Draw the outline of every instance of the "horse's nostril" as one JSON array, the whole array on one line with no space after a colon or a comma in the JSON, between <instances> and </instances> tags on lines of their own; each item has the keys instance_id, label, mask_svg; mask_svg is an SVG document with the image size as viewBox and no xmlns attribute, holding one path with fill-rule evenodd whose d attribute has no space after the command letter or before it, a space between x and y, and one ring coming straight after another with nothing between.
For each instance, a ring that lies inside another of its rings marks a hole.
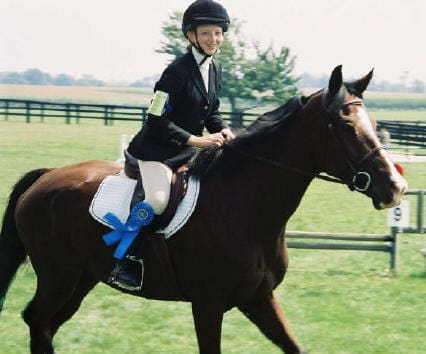
<instances>
[{"instance_id":1,"label":"horse's nostril","mask_svg":"<svg viewBox=\"0 0 426 354\"><path fill-rule=\"evenodd\" d=\"M392 180L392 187L396 192L400 194L404 194L406 191L408 187L407 182L402 178L395 180Z\"/></svg>"}]
</instances>

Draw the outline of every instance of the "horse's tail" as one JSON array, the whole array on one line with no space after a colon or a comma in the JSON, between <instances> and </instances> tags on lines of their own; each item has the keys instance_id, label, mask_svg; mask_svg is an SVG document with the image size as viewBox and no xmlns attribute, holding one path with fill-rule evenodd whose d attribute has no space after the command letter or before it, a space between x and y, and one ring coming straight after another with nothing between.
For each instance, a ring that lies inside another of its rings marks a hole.
<instances>
[{"instance_id":1,"label":"horse's tail","mask_svg":"<svg viewBox=\"0 0 426 354\"><path fill-rule=\"evenodd\" d=\"M0 312L1 312L6 295L10 285L20 265L25 261L27 253L19 237L14 214L18 199L34 182L49 170L44 168L30 171L23 176L15 185L11 193L7 207L4 214L0 237Z\"/></svg>"}]
</instances>

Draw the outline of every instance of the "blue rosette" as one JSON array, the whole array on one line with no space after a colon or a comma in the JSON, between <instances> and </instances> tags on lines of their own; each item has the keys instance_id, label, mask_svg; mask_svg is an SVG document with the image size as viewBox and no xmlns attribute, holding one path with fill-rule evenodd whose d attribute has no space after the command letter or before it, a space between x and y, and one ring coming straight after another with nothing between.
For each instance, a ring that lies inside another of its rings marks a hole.
<instances>
[{"instance_id":1,"label":"blue rosette","mask_svg":"<svg viewBox=\"0 0 426 354\"><path fill-rule=\"evenodd\" d=\"M150 204L147 203L142 201L142 202L137 203L131 210L129 222L142 226L144 226L148 225L152 222L154 217L154 213L153 209Z\"/></svg>"},{"instance_id":2,"label":"blue rosette","mask_svg":"<svg viewBox=\"0 0 426 354\"><path fill-rule=\"evenodd\" d=\"M114 258L123 259L126 254L128 249L138 234L141 228L150 224L154 217L154 212L152 206L145 202L138 202L132 209L128 221L124 224L119 220L117 216L111 213L108 213L102 218L108 223L113 226L115 230L108 233L103 236L103 239L107 246L109 246L118 243L118 244L114 253Z\"/></svg>"}]
</instances>

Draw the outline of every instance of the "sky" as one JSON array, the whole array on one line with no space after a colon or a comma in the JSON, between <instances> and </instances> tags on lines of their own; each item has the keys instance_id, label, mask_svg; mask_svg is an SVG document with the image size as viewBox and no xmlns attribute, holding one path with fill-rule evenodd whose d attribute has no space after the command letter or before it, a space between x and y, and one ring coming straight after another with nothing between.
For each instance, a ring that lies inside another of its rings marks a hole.
<instances>
[{"instance_id":1,"label":"sky","mask_svg":"<svg viewBox=\"0 0 426 354\"><path fill-rule=\"evenodd\" d=\"M243 21L242 32L247 41L256 40L265 47L271 44L277 49L285 46L296 59L295 75L305 72L315 75L329 75L335 66L342 64L344 76L348 78L359 78L375 67L375 80L396 82L415 79L426 81L426 0L219 0L227 9L231 17ZM170 57L156 52L161 46L163 25L174 11L184 11L192 0L0 0L0 71L23 71L30 68L36 68L54 75L65 73L75 76L90 75L105 81L133 81L160 73L170 61Z\"/></svg>"}]
</instances>

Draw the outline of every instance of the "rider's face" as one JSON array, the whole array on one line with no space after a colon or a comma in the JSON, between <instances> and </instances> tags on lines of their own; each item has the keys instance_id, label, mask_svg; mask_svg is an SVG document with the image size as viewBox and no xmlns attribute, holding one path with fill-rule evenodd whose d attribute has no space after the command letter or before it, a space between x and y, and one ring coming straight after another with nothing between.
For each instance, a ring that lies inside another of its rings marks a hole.
<instances>
[{"instance_id":1,"label":"rider's face","mask_svg":"<svg viewBox=\"0 0 426 354\"><path fill-rule=\"evenodd\" d=\"M207 55L214 55L221 46L223 42L224 37L223 36L223 31L221 27L216 25L201 25L197 27L196 31L198 43ZM195 32L188 32L188 37L191 42L195 43Z\"/></svg>"}]
</instances>

